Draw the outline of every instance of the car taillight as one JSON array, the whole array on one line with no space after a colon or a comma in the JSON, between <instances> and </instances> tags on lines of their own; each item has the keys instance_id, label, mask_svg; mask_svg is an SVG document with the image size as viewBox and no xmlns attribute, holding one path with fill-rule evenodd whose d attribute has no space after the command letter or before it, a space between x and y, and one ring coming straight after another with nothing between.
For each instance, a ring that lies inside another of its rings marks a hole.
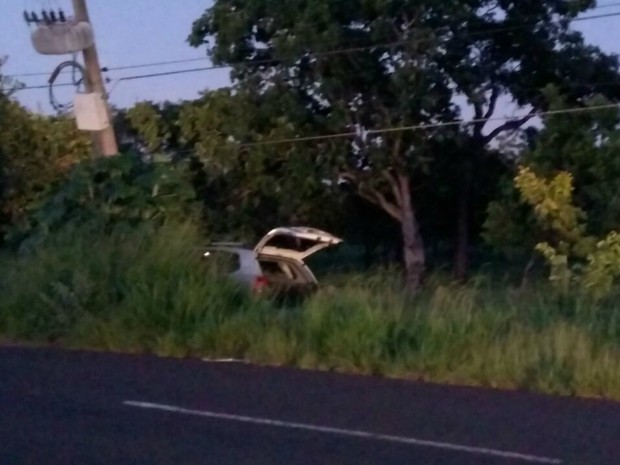
<instances>
[{"instance_id":1,"label":"car taillight","mask_svg":"<svg viewBox=\"0 0 620 465\"><path fill-rule=\"evenodd\" d=\"M253 284L253 288L252 288L254 293L259 293L265 290L269 287L269 281L266 277L262 276L258 276L260 277L256 277Z\"/></svg>"}]
</instances>

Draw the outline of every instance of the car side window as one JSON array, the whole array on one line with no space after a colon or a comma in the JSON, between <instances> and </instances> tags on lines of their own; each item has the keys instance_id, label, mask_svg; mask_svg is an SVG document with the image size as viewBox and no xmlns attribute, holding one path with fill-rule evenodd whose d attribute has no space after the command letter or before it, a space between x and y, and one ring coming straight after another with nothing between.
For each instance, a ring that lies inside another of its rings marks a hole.
<instances>
[{"instance_id":1,"label":"car side window","mask_svg":"<svg viewBox=\"0 0 620 465\"><path fill-rule=\"evenodd\" d=\"M241 265L240 259L239 255L233 252L216 250L214 251L209 251L205 256L208 264L211 264L216 267L223 272L228 274L233 273L239 270Z\"/></svg>"}]
</instances>

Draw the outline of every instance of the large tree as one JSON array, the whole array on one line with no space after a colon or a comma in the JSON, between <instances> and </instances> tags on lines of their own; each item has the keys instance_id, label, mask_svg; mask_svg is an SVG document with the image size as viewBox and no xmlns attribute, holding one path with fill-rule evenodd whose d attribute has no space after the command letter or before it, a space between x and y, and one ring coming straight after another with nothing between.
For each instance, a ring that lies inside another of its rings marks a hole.
<instances>
[{"instance_id":1,"label":"large tree","mask_svg":"<svg viewBox=\"0 0 620 465\"><path fill-rule=\"evenodd\" d=\"M426 263L416 193L434 159L445 157L459 172L456 261L458 275L466 270L472 191L478 171L485 169L489 146L500 134L518 129L547 104L541 89L554 82L575 105L602 89L596 83L619 83L616 60L585 44L581 35L570 28L572 18L594 6L594 1L542 0L435 0L431 2L407 0L217 0L194 25L190 41L194 46L208 45L209 54L216 64L232 64L234 85L260 94L279 90L288 94L298 103L291 123L300 124L295 136L307 135L301 129L314 128L314 133L349 133L353 137L345 144L335 144L333 139L312 142L317 163L330 163L339 168L341 175L355 185L362 196L380 207L401 225L407 287L413 291L419 286ZM532 115L491 128L483 120L495 116L501 98L511 98L518 106L532 108ZM459 118L460 110L454 98L461 95L472 108L477 121L463 130L447 124ZM423 126L423 130L384 129ZM276 111L291 113L291 106Z\"/></svg>"}]
</instances>

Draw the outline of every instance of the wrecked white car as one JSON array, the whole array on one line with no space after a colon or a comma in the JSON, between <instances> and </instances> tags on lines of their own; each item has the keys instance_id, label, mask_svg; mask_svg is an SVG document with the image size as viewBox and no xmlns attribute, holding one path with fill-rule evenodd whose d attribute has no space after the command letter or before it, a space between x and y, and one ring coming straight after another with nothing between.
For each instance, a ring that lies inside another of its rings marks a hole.
<instances>
[{"instance_id":1,"label":"wrecked white car","mask_svg":"<svg viewBox=\"0 0 620 465\"><path fill-rule=\"evenodd\" d=\"M343 240L328 233L317 229L302 227L285 227L274 229L264 236L254 248L244 246L237 243L214 243L207 247L204 255L208 258L213 257L226 267L226 271L230 277L250 290L255 293L266 293L278 295L292 294L301 295L306 295L316 289L318 284L316 277L304 261L321 250L341 244Z\"/></svg>"}]
</instances>

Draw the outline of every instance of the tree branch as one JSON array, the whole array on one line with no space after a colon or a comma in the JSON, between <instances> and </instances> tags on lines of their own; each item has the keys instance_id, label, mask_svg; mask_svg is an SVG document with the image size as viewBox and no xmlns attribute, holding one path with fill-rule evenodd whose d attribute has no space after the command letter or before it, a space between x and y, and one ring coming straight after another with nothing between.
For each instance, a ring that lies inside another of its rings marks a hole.
<instances>
[{"instance_id":1,"label":"tree branch","mask_svg":"<svg viewBox=\"0 0 620 465\"><path fill-rule=\"evenodd\" d=\"M392 155L394 159L398 159L401 150L403 138L402 136L402 132L401 132L396 135L396 139L394 143L394 145L392 149Z\"/></svg>"},{"instance_id":2,"label":"tree branch","mask_svg":"<svg viewBox=\"0 0 620 465\"><path fill-rule=\"evenodd\" d=\"M483 113L482 104L479 102L472 100L472 104L474 108L474 117L477 121L478 120L483 118Z\"/></svg>"},{"instance_id":3,"label":"tree branch","mask_svg":"<svg viewBox=\"0 0 620 465\"><path fill-rule=\"evenodd\" d=\"M399 206L388 201L385 195L376 189L367 187L358 181L357 176L350 172L344 172L339 175L340 178L349 182L355 186L359 196L369 202L379 207L395 219L400 222L402 221L402 215Z\"/></svg>"},{"instance_id":4,"label":"tree branch","mask_svg":"<svg viewBox=\"0 0 620 465\"><path fill-rule=\"evenodd\" d=\"M347 172L343 172L338 175L339 179L345 180L354 185L357 187L358 183L357 178L353 173Z\"/></svg>"},{"instance_id":5,"label":"tree branch","mask_svg":"<svg viewBox=\"0 0 620 465\"><path fill-rule=\"evenodd\" d=\"M395 198L396 205L400 207L402 204L402 196L398 184L397 179L391 174L389 170L385 169L382 173L384 177L388 182Z\"/></svg>"},{"instance_id":6,"label":"tree branch","mask_svg":"<svg viewBox=\"0 0 620 465\"><path fill-rule=\"evenodd\" d=\"M488 119L492 117L495 111L498 99L500 95L500 91L498 87L494 87L492 90L489 102L489 106L485 115L484 114L484 119Z\"/></svg>"},{"instance_id":7,"label":"tree branch","mask_svg":"<svg viewBox=\"0 0 620 465\"><path fill-rule=\"evenodd\" d=\"M402 206L402 197L396 177L394 177L389 169L385 169L382 173L384 177L388 182L392 191L395 201L397 206ZM396 139L392 148L392 158L395 162L399 159L402 148L403 139L402 132L401 134L396 135Z\"/></svg>"},{"instance_id":8,"label":"tree branch","mask_svg":"<svg viewBox=\"0 0 620 465\"><path fill-rule=\"evenodd\" d=\"M473 100L474 112L474 118L477 120L474 124L474 136L479 139L483 138L482 132L487 123L489 118L491 118L495 111L498 99L500 95L500 89L497 87L493 87L489 100L489 105L486 112L483 111L483 105L480 103Z\"/></svg>"},{"instance_id":9,"label":"tree branch","mask_svg":"<svg viewBox=\"0 0 620 465\"><path fill-rule=\"evenodd\" d=\"M512 131L516 130L520 128L534 117L536 113L536 109L532 109L529 114L522 118L514 120L509 121L493 130L486 136L484 136L484 143L485 145L489 143L499 135L504 132L508 131Z\"/></svg>"},{"instance_id":10,"label":"tree branch","mask_svg":"<svg viewBox=\"0 0 620 465\"><path fill-rule=\"evenodd\" d=\"M362 186L359 186L358 191L359 195L366 200L378 206L395 219L400 222L402 222L402 215L401 211L399 207L393 204L388 201L384 194L377 190L372 188L366 188L367 190Z\"/></svg>"},{"instance_id":11,"label":"tree branch","mask_svg":"<svg viewBox=\"0 0 620 465\"><path fill-rule=\"evenodd\" d=\"M484 114L483 110L483 106L480 100L477 96L473 96L471 93L465 92L466 95L473 107L474 111L474 118L476 121L473 126L474 128L474 134L478 134L482 131L483 127L479 122L483 117Z\"/></svg>"}]
</instances>

